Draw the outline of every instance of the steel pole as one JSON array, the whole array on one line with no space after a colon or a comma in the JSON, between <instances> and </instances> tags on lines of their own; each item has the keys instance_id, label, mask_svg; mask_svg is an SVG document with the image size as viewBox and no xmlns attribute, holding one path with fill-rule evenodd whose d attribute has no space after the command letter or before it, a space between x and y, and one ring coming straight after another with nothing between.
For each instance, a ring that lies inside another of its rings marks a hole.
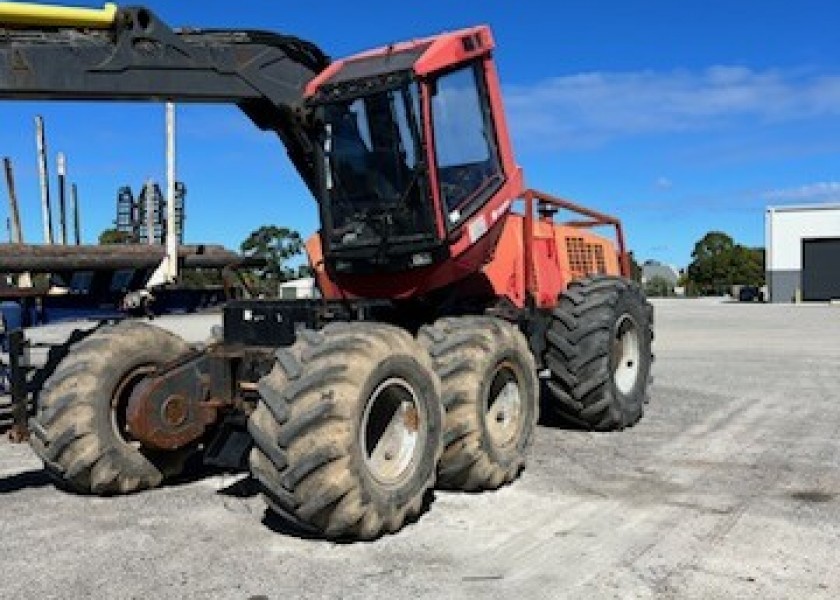
<instances>
[{"instance_id":1,"label":"steel pole","mask_svg":"<svg viewBox=\"0 0 840 600\"><path fill-rule=\"evenodd\" d=\"M74 182L71 187L71 198L73 210L74 230L74 242L76 246L80 246L81 242L80 213L80 207L79 203L77 186Z\"/></svg>"},{"instance_id":2,"label":"steel pole","mask_svg":"<svg viewBox=\"0 0 840 600\"><path fill-rule=\"evenodd\" d=\"M29 411L28 394L25 369L28 366L25 336L21 328L8 333L11 393L13 411L13 427L9 435L11 441L18 443L28 440L29 432L27 424Z\"/></svg>"},{"instance_id":3,"label":"steel pole","mask_svg":"<svg viewBox=\"0 0 840 600\"><path fill-rule=\"evenodd\" d=\"M42 215L44 231L44 240L46 244L53 244L53 232L49 185L48 168L46 149L45 127L43 117L39 115L35 117L36 129L36 138L42 206Z\"/></svg>"},{"instance_id":4,"label":"steel pole","mask_svg":"<svg viewBox=\"0 0 840 600\"><path fill-rule=\"evenodd\" d=\"M12 162L7 156L4 160L5 174L9 200L11 223L11 242L19 244L23 243L23 237L17 197Z\"/></svg>"},{"instance_id":5,"label":"steel pole","mask_svg":"<svg viewBox=\"0 0 840 600\"><path fill-rule=\"evenodd\" d=\"M58 181L59 203L60 241L61 245L67 245L67 229L66 196L66 158L64 153L59 152L57 155L57 167Z\"/></svg>"},{"instance_id":6,"label":"steel pole","mask_svg":"<svg viewBox=\"0 0 840 600\"><path fill-rule=\"evenodd\" d=\"M167 185L166 243L167 267L167 278L169 282L175 282L178 278L178 258L179 236L176 230L176 118L174 103L168 102L166 106L166 127Z\"/></svg>"}]
</instances>

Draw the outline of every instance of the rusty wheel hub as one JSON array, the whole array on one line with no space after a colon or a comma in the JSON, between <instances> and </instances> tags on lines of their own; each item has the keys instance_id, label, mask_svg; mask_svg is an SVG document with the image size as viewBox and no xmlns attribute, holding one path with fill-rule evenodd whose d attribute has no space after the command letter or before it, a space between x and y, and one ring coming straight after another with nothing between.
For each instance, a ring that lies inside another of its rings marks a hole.
<instances>
[{"instance_id":1,"label":"rusty wheel hub","mask_svg":"<svg viewBox=\"0 0 840 600\"><path fill-rule=\"evenodd\" d=\"M177 395L172 395L163 402L161 410L161 417L166 424L172 427L178 427L184 424L188 416L188 412L189 408L186 400L183 396Z\"/></svg>"}]
</instances>

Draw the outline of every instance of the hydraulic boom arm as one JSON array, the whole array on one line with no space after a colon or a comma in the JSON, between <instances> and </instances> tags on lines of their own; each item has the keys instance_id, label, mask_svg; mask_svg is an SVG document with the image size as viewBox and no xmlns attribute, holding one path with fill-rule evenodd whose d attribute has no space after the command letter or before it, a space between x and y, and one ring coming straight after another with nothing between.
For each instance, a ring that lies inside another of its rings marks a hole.
<instances>
[{"instance_id":1,"label":"hydraulic boom arm","mask_svg":"<svg viewBox=\"0 0 840 600\"><path fill-rule=\"evenodd\" d=\"M329 59L314 45L298 38L257 31L209 30L172 30L147 9L134 7L117 9L109 5L101 11L63 8L0 2L0 99L122 100L195 102L236 104L262 129L275 131L282 139L293 162L309 186L314 186L314 166L306 113L303 106L303 92L307 83L329 65Z\"/></svg>"}]
</instances>

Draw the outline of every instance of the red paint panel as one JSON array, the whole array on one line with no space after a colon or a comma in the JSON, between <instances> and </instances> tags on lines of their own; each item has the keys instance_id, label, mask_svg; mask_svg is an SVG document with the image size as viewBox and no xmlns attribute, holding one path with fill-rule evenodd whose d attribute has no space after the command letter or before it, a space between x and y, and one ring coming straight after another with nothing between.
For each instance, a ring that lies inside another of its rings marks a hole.
<instances>
[{"instance_id":1,"label":"red paint panel","mask_svg":"<svg viewBox=\"0 0 840 600\"><path fill-rule=\"evenodd\" d=\"M321 289L327 299L346 298L379 298L404 299L425 294L466 278L480 270L494 250L499 236L502 232L501 221L459 257L453 257L442 263L428 267L412 269L404 272L386 272L361 275L353 274L336 274L333 279L325 270L316 270L319 286L322 282L327 285ZM314 246L307 242L307 250L312 263ZM316 247L320 251L320 240Z\"/></svg>"},{"instance_id":2,"label":"red paint panel","mask_svg":"<svg viewBox=\"0 0 840 600\"><path fill-rule=\"evenodd\" d=\"M450 68L454 65L470 61L482 56L488 56L495 47L495 43L490 29L485 25L470 28L442 34L428 39L433 43L414 66L415 73L422 77ZM471 50L466 50L464 42L465 38L480 39L480 45Z\"/></svg>"}]
</instances>

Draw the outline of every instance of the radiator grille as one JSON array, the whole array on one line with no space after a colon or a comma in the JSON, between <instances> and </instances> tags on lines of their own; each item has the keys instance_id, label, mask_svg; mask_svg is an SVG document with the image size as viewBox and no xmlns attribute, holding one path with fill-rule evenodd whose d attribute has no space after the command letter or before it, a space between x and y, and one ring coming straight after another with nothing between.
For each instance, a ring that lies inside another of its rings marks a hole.
<instances>
[{"instance_id":1,"label":"radiator grille","mask_svg":"<svg viewBox=\"0 0 840 600\"><path fill-rule=\"evenodd\" d=\"M607 273L606 262L604 254L604 247L599 244L588 243L582 237L566 237L566 245L568 253L570 271L573 278L582 278L590 275Z\"/></svg>"}]
</instances>

